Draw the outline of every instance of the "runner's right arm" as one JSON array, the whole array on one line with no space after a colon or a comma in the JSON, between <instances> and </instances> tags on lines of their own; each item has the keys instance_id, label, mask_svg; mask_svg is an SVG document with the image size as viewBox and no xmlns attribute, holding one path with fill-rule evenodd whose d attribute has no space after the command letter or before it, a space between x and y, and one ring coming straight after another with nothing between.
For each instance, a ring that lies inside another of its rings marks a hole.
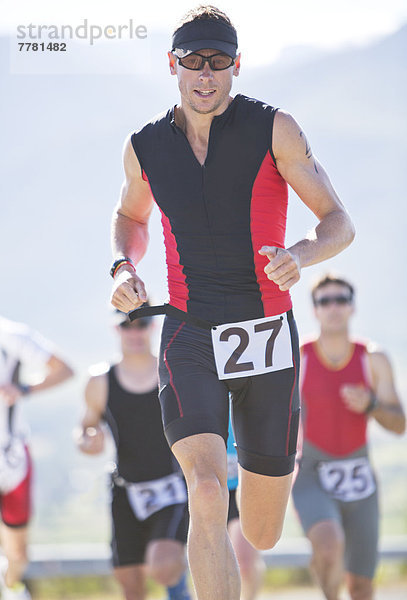
<instances>
[{"instance_id":1,"label":"runner's right arm","mask_svg":"<svg viewBox=\"0 0 407 600\"><path fill-rule=\"evenodd\" d=\"M84 414L79 427L74 431L74 436L78 449L87 454L97 454L103 451L104 447L104 433L101 427L102 417L105 411L107 399L107 378L105 373L92 376L89 380L85 389L85 401L86 405Z\"/></svg>"},{"instance_id":2,"label":"runner's right arm","mask_svg":"<svg viewBox=\"0 0 407 600\"><path fill-rule=\"evenodd\" d=\"M112 226L112 249L114 258L122 256L129 257L135 265L142 259L147 248L149 239L148 228L148 221L154 203L149 185L142 177L142 170L131 143L130 135L125 142L123 158L125 178L121 191L121 197L113 213ZM131 265L125 264L117 270L111 297L112 305L125 313L138 307L148 299L143 282L136 274Z\"/></svg>"}]
</instances>

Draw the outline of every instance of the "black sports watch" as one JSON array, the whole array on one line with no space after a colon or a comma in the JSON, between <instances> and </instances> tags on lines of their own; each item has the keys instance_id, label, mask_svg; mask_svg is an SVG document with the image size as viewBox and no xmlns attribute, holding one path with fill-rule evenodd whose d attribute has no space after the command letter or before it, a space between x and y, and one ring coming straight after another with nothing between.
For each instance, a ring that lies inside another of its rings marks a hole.
<instances>
[{"instance_id":1,"label":"black sports watch","mask_svg":"<svg viewBox=\"0 0 407 600\"><path fill-rule=\"evenodd\" d=\"M372 390L370 394L370 399L369 403L366 408L364 412L366 413L364 414L369 414L371 412L376 409L379 403L378 399Z\"/></svg>"},{"instance_id":2,"label":"black sports watch","mask_svg":"<svg viewBox=\"0 0 407 600\"><path fill-rule=\"evenodd\" d=\"M20 391L22 396L28 396L31 390L31 386L30 385L18 383L17 386Z\"/></svg>"}]
</instances>

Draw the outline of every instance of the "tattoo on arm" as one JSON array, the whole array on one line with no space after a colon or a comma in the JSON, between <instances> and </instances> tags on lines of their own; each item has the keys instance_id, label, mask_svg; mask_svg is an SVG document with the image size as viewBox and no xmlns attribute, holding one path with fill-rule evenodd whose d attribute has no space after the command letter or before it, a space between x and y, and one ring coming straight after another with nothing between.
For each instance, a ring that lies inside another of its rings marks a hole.
<instances>
[{"instance_id":1,"label":"tattoo on arm","mask_svg":"<svg viewBox=\"0 0 407 600\"><path fill-rule=\"evenodd\" d=\"M305 143L305 154L308 159L309 159L313 156L311 148L305 135L301 130L300 135L300 137L302 137ZM318 171L315 160L314 158L314 168L316 172L317 174L318 172Z\"/></svg>"},{"instance_id":2,"label":"tattoo on arm","mask_svg":"<svg viewBox=\"0 0 407 600\"><path fill-rule=\"evenodd\" d=\"M312 151L310 146L306 138L305 134L301 131L300 133L300 137L302 137L305 143L305 153L307 158L311 158L312 156Z\"/></svg>"}]
</instances>

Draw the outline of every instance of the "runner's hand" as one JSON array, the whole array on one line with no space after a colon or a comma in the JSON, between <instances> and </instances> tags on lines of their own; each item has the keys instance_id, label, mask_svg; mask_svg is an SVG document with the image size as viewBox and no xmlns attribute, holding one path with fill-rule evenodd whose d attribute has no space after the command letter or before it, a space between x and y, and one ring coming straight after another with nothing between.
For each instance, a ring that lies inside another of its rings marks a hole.
<instances>
[{"instance_id":1,"label":"runner's hand","mask_svg":"<svg viewBox=\"0 0 407 600\"><path fill-rule=\"evenodd\" d=\"M104 434L100 427L86 427L86 429L79 434L75 430L74 436L78 445L81 451L88 454L98 454L104 450Z\"/></svg>"},{"instance_id":2,"label":"runner's hand","mask_svg":"<svg viewBox=\"0 0 407 600\"><path fill-rule=\"evenodd\" d=\"M139 307L148 300L143 281L134 273L133 269L129 270L124 266L119 269L115 278L111 298L111 302L114 307L123 312L127 313Z\"/></svg>"},{"instance_id":3,"label":"runner's hand","mask_svg":"<svg viewBox=\"0 0 407 600\"><path fill-rule=\"evenodd\" d=\"M340 394L347 408L353 412L358 413L364 413L369 405L371 398L371 394L368 388L363 385L355 385L347 384L342 386L340 390Z\"/></svg>"},{"instance_id":4,"label":"runner's hand","mask_svg":"<svg viewBox=\"0 0 407 600\"><path fill-rule=\"evenodd\" d=\"M300 278L301 270L298 256L288 250L282 248L271 246L264 246L259 250L259 254L268 258L270 262L264 267L264 271L269 279L279 286L280 291L285 291L291 288Z\"/></svg>"},{"instance_id":5,"label":"runner's hand","mask_svg":"<svg viewBox=\"0 0 407 600\"><path fill-rule=\"evenodd\" d=\"M5 384L0 386L0 402L3 402L7 406L11 406L15 404L19 399L22 395L21 391L16 385L12 384Z\"/></svg>"}]
</instances>

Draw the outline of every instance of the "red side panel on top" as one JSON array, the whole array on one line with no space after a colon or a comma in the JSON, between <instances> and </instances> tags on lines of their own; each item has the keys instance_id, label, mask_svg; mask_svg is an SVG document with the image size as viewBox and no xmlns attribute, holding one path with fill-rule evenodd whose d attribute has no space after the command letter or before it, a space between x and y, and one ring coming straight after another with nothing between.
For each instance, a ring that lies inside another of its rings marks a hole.
<instances>
[{"instance_id":1,"label":"red side panel on top","mask_svg":"<svg viewBox=\"0 0 407 600\"><path fill-rule=\"evenodd\" d=\"M252 191L250 224L256 276L260 288L265 316L270 316L283 313L291 309L292 305L289 291L281 291L278 286L267 278L264 269L268 262L268 258L258 254L258 250L264 245L284 248L288 199L288 189L287 184L278 171L270 153L267 152L254 182Z\"/></svg>"},{"instance_id":2,"label":"red side panel on top","mask_svg":"<svg viewBox=\"0 0 407 600\"><path fill-rule=\"evenodd\" d=\"M175 237L172 231L170 222L166 215L160 209L163 228L166 256L168 282L169 296L169 303L180 310L187 311L187 302L189 297L189 293L184 272L183 271L183 265L181 265Z\"/></svg>"},{"instance_id":3,"label":"red side panel on top","mask_svg":"<svg viewBox=\"0 0 407 600\"><path fill-rule=\"evenodd\" d=\"M189 297L189 292L186 283L186 278L183 272L183 265L181 265L175 237L172 231L170 221L160 208L158 207L160 211L164 237L164 242L166 254L167 271L167 275L169 295L169 303L182 311L187 311L187 301ZM149 183L148 178L144 170L142 170L142 178ZM151 190L153 198L154 196Z\"/></svg>"}]
</instances>

